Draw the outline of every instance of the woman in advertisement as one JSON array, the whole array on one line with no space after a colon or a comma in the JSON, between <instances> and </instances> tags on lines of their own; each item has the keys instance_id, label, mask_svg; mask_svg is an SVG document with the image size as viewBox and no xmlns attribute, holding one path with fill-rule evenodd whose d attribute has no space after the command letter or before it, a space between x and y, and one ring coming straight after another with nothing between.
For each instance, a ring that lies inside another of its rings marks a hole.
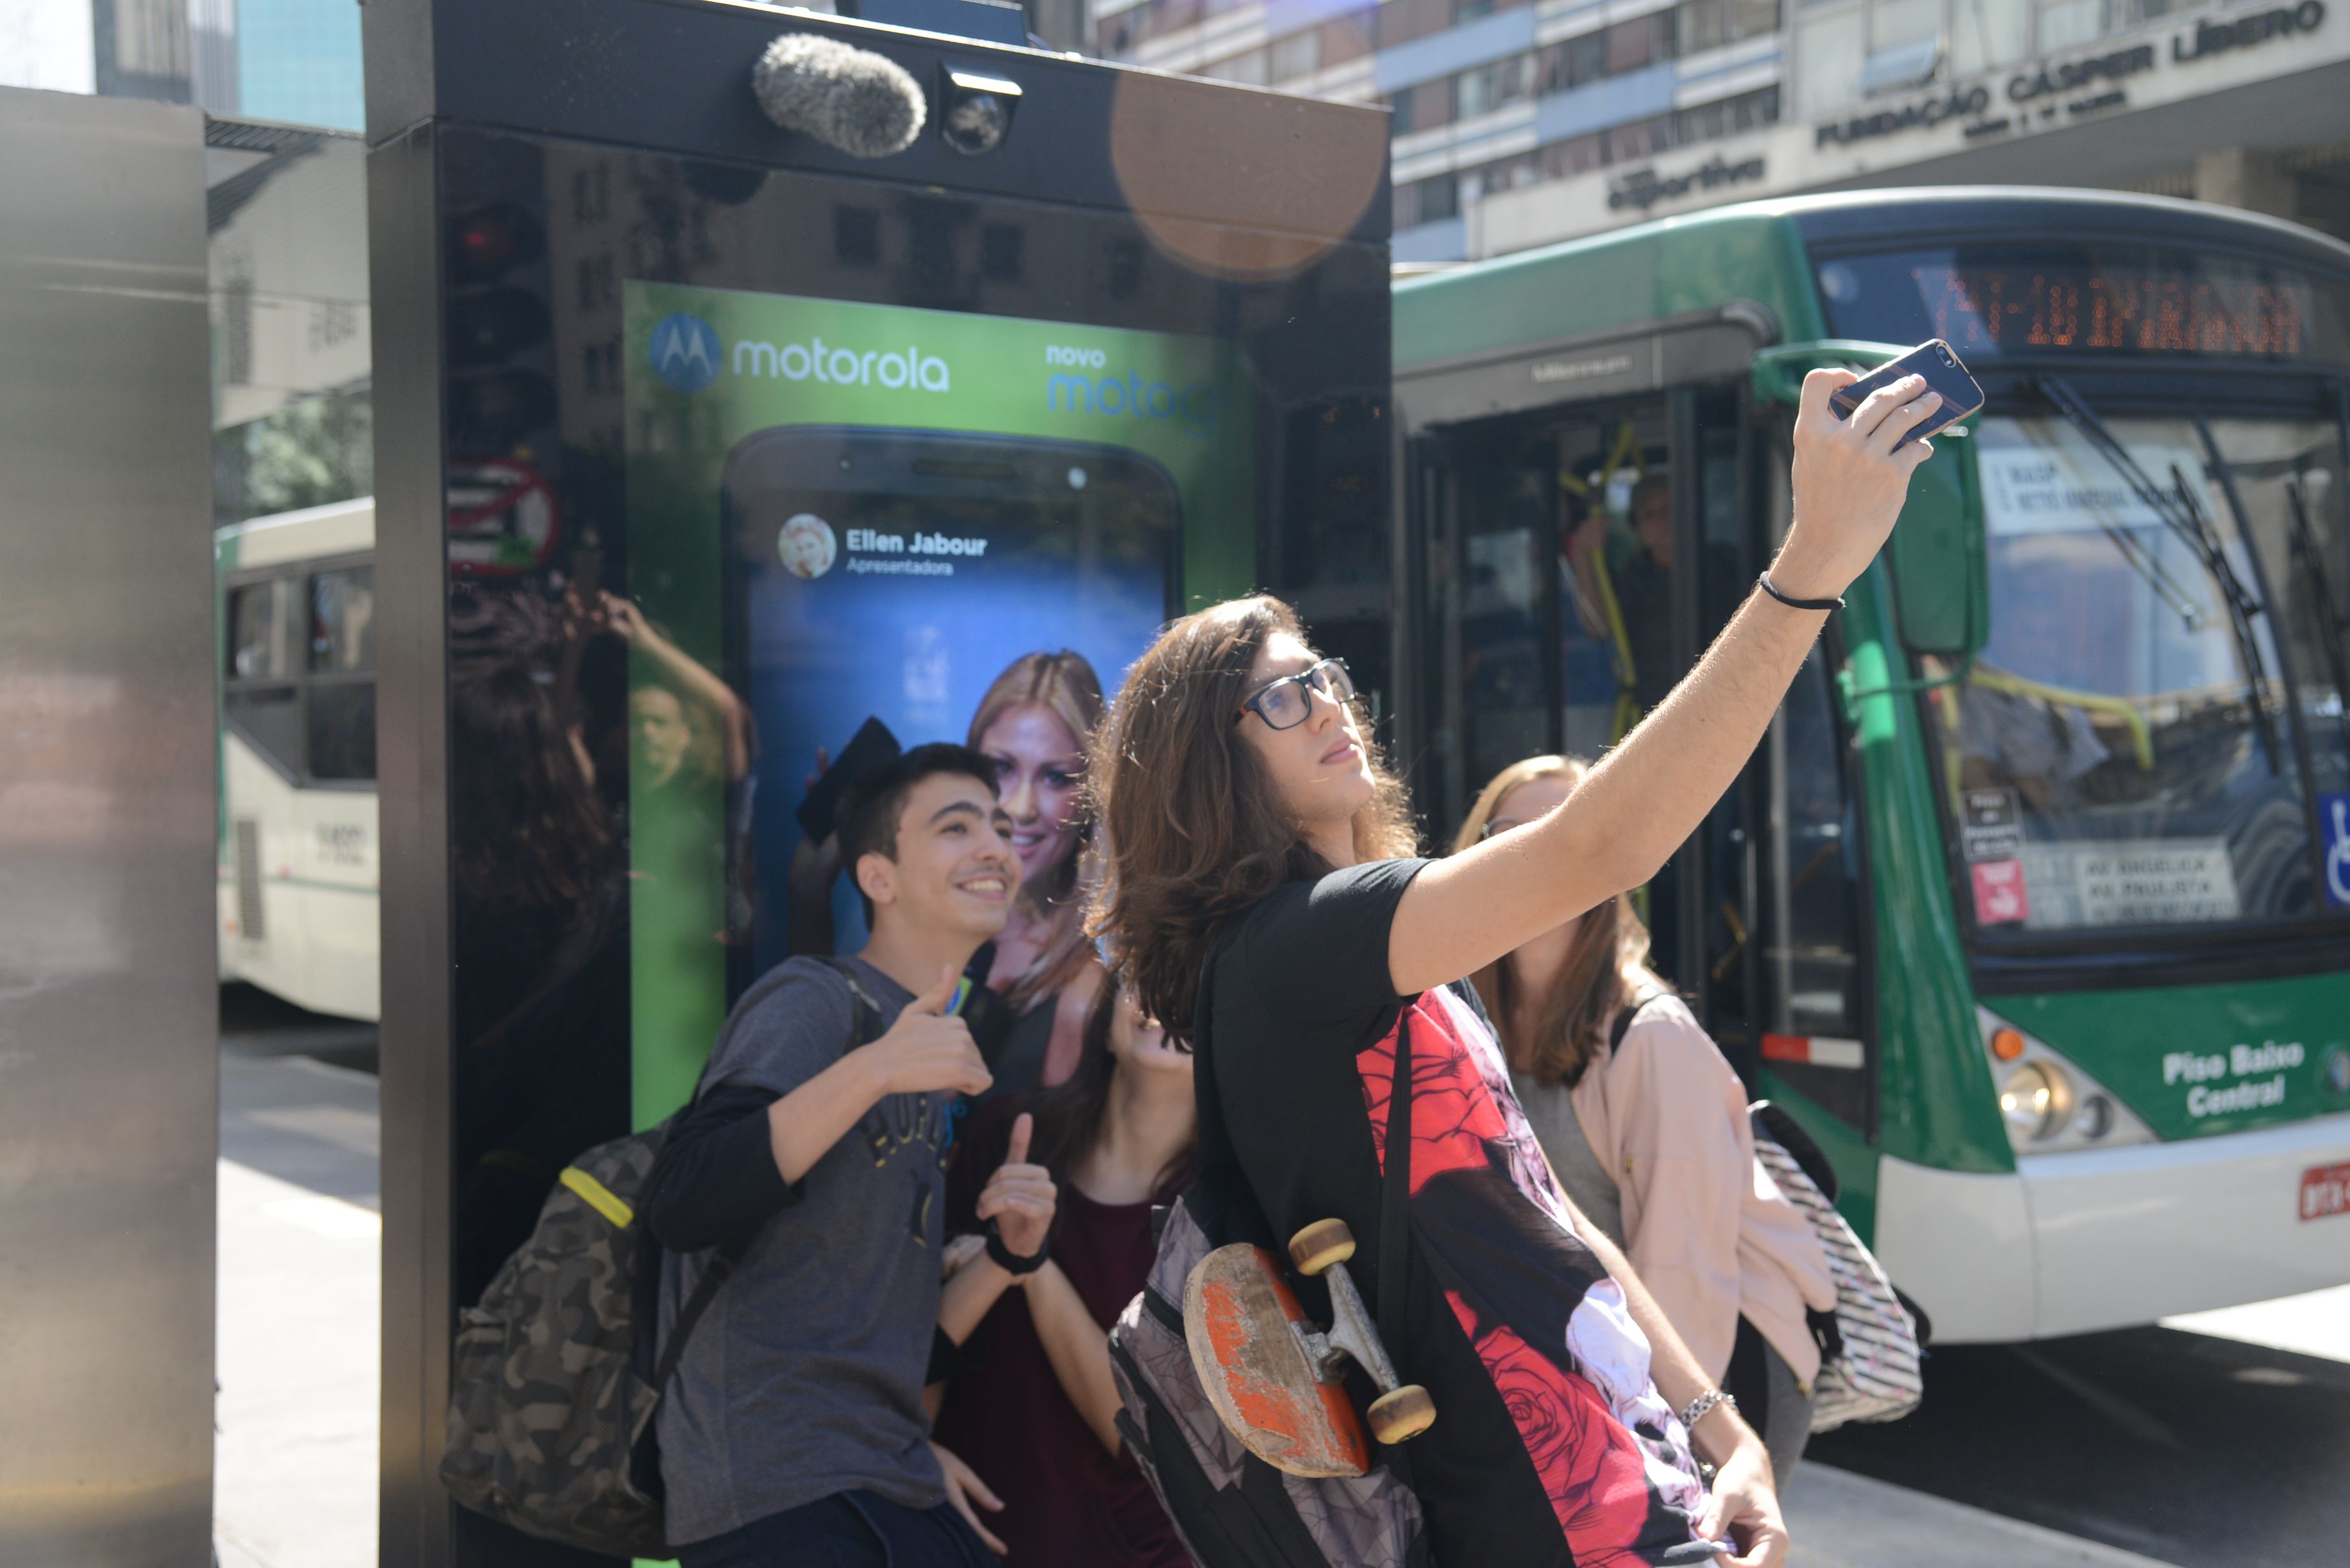
<instances>
[{"instance_id":1,"label":"woman in advertisement","mask_svg":"<svg viewBox=\"0 0 2350 1568\"><path fill-rule=\"evenodd\" d=\"M1806 378L1794 433L1793 524L1775 560L1693 672L1558 806L1521 828L1441 860L1414 859L1401 788L1367 741L1346 666L1313 650L1293 609L1267 597L1226 602L1173 622L1135 666L1096 750L1092 774L1109 857L1094 928L1110 941L1114 978L1197 1055L1199 1206L1228 1241L1279 1247L1307 1226L1339 1220L1367 1247L1359 1278L1400 1280L1402 1299L1372 1302L1402 1381L1423 1385L1440 1415L1408 1448L1430 1559L1498 1568L1572 1561L1625 1567L1685 1560L1695 1542L1722 1542L1731 1568L1780 1568L1789 1548L1764 1444L1690 1353L1627 1262L1560 1189L1509 1082L1507 1061L1466 978L1654 875L1742 771L1841 594L1884 545L1929 442L1896 445L1939 406L1921 377L1904 378L1839 419L1828 400L1853 374L1816 369ZM1400 1259L1381 1260L1396 1087L1408 1087ZM1700 1454L1718 1468L1711 1490L1698 1471Z\"/></svg>"},{"instance_id":2,"label":"woman in advertisement","mask_svg":"<svg viewBox=\"0 0 2350 1568\"><path fill-rule=\"evenodd\" d=\"M988 1016L972 1015L1000 1095L1059 1084L1076 1069L1086 1020L1102 988L1103 970L1084 931L1085 869L1092 827L1083 802L1087 753L1106 708L1102 690L1091 661L1066 649L1022 654L997 676L982 697L967 731L967 742L993 764L1022 867L1022 889L1003 934L994 940L985 984L997 1002ZM796 849L791 868L792 951L811 954L833 950L830 890L840 871L837 847L830 839Z\"/></svg>"},{"instance_id":3,"label":"woman in advertisement","mask_svg":"<svg viewBox=\"0 0 2350 1568\"><path fill-rule=\"evenodd\" d=\"M967 743L987 755L996 767L1003 801L1014 822L1013 841L1022 862L1022 892L996 947L988 982L1015 1020L994 1066L996 1080L1009 1089L1060 1084L1076 1069L1086 1020L1101 990L1102 969L1083 930L1082 868L1091 833L1082 799L1087 752L1106 706L1097 675L1085 656L1065 649L1024 654L1001 673L983 696L968 729Z\"/></svg>"}]
</instances>

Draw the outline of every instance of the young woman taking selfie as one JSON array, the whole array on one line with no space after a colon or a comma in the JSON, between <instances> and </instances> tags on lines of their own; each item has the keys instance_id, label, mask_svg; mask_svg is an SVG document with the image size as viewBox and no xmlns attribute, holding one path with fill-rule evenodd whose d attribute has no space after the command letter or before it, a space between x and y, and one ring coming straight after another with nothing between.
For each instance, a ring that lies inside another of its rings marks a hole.
<instances>
[{"instance_id":1,"label":"young woman taking selfie","mask_svg":"<svg viewBox=\"0 0 2350 1568\"><path fill-rule=\"evenodd\" d=\"M1441 861L1412 859L1399 786L1371 751L1344 666L1317 655L1288 607L1263 597L1220 605L1174 623L1131 671L1091 765L1110 857L1097 929L1110 938L1117 976L1174 1039L1196 1044L1201 1181L1245 1195L1244 1227L1277 1247L1304 1225L1336 1217L1357 1238L1357 1278L1391 1331L1388 1348L1404 1380L1426 1386L1440 1416L1406 1450L1434 1561L1480 1566L1652 1563L1697 1539L1730 1539L1740 1568L1776 1568L1788 1552L1764 1447L1682 1344L1615 1248L1566 1202L1519 1106L1492 1027L1455 983L1655 873L1742 768L1835 601L1887 536L1927 443L1895 444L1936 405L1916 377L1877 392L1846 422L1827 404L1850 373L1815 370L1806 380L1794 435L1794 523L1772 568L1690 677L1561 805L1534 823ZM1400 1308L1377 1301L1386 1116L1399 1048L1410 1063L1409 1231ZM1695 1458L1719 1467L1710 1494Z\"/></svg>"}]
</instances>

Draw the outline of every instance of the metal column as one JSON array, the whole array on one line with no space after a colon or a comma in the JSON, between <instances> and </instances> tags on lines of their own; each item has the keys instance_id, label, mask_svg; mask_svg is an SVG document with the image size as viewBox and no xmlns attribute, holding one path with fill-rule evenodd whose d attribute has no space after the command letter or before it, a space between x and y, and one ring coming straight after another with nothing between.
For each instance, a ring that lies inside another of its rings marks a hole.
<instances>
[{"instance_id":1,"label":"metal column","mask_svg":"<svg viewBox=\"0 0 2350 1568\"><path fill-rule=\"evenodd\" d=\"M212 1497L217 1039L209 363L202 115L184 106L0 88L0 1560L14 1568L185 1568L209 1560Z\"/></svg>"}]
</instances>

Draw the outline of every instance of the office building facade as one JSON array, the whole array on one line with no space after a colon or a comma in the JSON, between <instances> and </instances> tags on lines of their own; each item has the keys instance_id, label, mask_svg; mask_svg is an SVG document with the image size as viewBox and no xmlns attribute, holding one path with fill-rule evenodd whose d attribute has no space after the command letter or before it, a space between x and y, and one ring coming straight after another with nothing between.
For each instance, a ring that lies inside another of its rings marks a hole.
<instances>
[{"instance_id":1,"label":"office building facade","mask_svg":"<svg viewBox=\"0 0 2350 1568\"><path fill-rule=\"evenodd\" d=\"M2199 197L2350 234L2350 25L2345 0L2190 5L2176 0L1390 0L1367 6L1338 0L1092 0L1096 47L1109 58L1390 108L1397 260L1426 263L1486 257L1748 197L1879 185L1995 182L2104 187Z\"/></svg>"}]
</instances>

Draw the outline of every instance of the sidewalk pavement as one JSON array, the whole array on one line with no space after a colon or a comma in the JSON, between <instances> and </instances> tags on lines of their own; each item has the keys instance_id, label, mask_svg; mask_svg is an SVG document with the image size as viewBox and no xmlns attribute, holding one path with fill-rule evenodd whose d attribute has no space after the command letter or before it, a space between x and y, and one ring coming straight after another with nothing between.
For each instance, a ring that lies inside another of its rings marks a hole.
<instances>
[{"instance_id":1,"label":"sidewalk pavement","mask_svg":"<svg viewBox=\"0 0 2350 1568\"><path fill-rule=\"evenodd\" d=\"M259 1061L224 1054L222 1063L222 1148L219 1165L218 1300L214 1535L221 1568L374 1568L377 1560L380 1255L376 1080L301 1058Z\"/></svg>"},{"instance_id":2,"label":"sidewalk pavement","mask_svg":"<svg viewBox=\"0 0 2350 1568\"><path fill-rule=\"evenodd\" d=\"M223 1054L215 1535L223 1568L375 1568L380 1250L379 1139L375 1079L296 1056L268 1059L231 1052ZM1784 1501L1796 1547L1789 1568L2165 1568L2156 1561L1814 1463L1798 1469Z\"/></svg>"}]
</instances>

